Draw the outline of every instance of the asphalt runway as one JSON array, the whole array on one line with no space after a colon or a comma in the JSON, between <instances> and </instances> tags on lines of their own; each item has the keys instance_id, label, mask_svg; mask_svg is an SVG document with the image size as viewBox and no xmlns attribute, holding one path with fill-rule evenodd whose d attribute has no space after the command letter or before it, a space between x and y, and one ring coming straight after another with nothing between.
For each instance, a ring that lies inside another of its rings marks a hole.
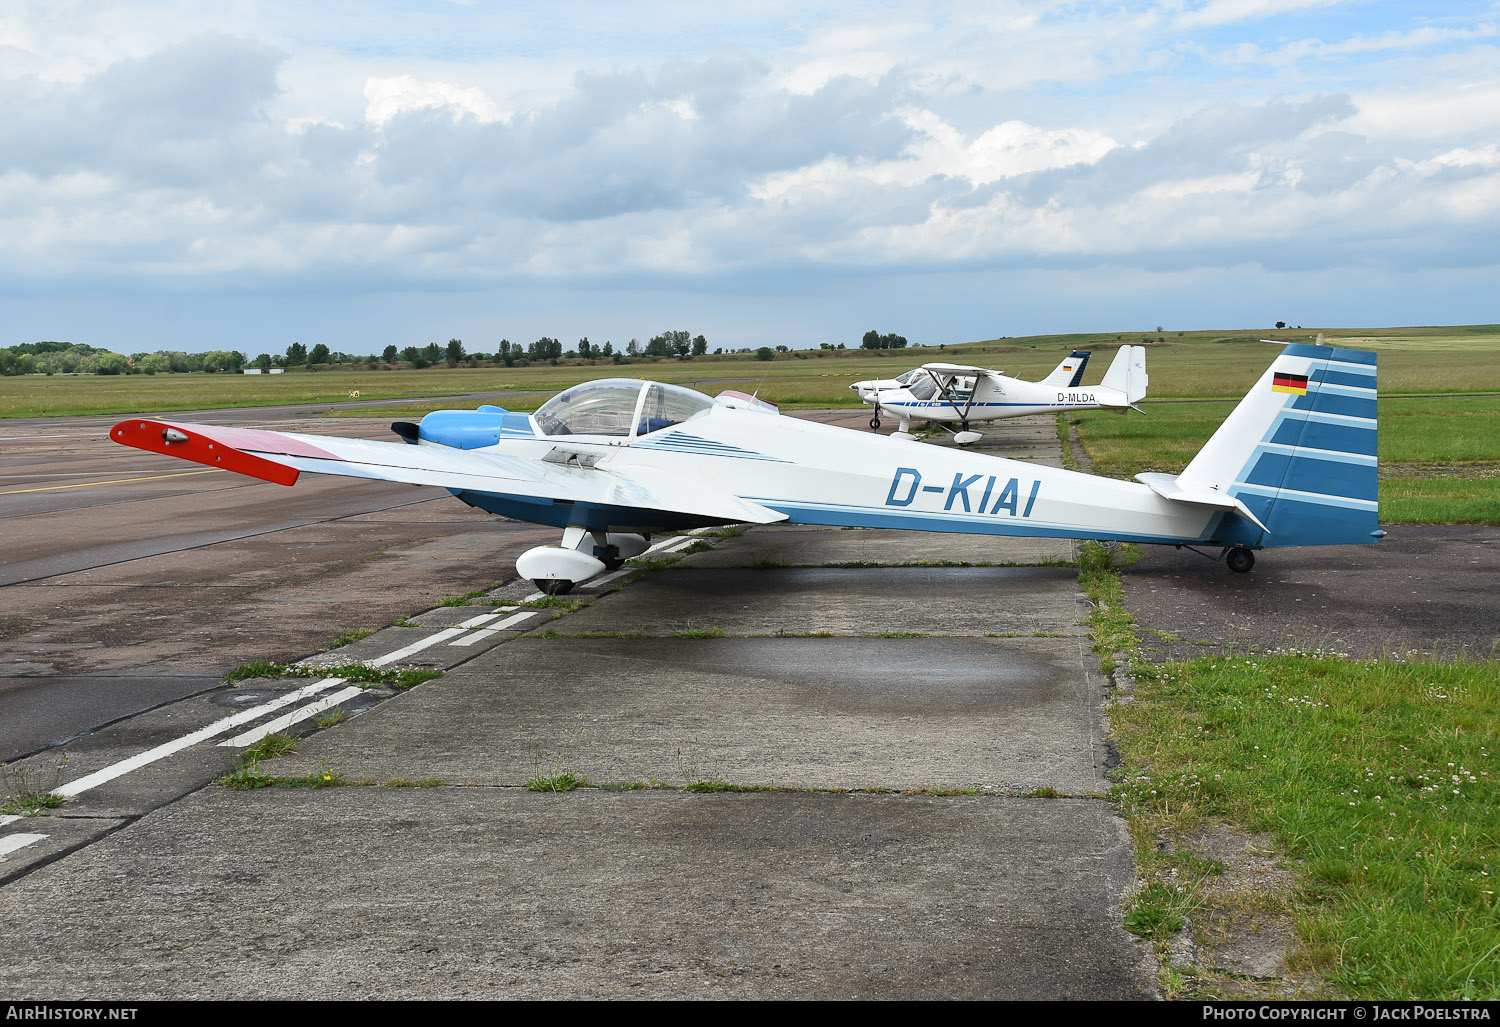
<instances>
[{"instance_id":1,"label":"asphalt runway","mask_svg":"<svg viewBox=\"0 0 1500 1027\"><path fill-rule=\"evenodd\" d=\"M1431 657L1495 659L1500 650L1500 525L1386 525L1387 537L1375 545L1261 550L1251 572L1233 575L1194 552L1166 547L1144 547L1141 561L1120 571L1127 604L1141 626L1172 636L1150 635L1143 642L1159 658L1190 659L1223 651L1309 651L1341 654L1363 659Z\"/></svg>"},{"instance_id":2,"label":"asphalt runway","mask_svg":"<svg viewBox=\"0 0 1500 1027\"><path fill-rule=\"evenodd\" d=\"M347 630L374 629L441 598L495 585L513 574L513 557L525 548L552 539L553 532L477 513L438 489L314 476L288 488L116 445L106 438L115 416L0 421L0 709L0 762L54 744L127 715L216 686L229 669L259 659L286 661L318 651ZM305 407L185 413L176 419L391 439L387 421L305 419Z\"/></svg>"}]
</instances>

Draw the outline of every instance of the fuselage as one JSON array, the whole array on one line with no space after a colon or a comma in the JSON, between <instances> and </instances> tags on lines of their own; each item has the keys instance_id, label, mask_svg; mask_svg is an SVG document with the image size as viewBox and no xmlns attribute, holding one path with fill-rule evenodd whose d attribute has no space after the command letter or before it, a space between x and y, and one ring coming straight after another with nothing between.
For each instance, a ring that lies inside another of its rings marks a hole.
<instances>
[{"instance_id":1,"label":"fuselage","mask_svg":"<svg viewBox=\"0 0 1500 1027\"><path fill-rule=\"evenodd\" d=\"M1027 415L1106 407L1124 408L1128 406L1122 393L1101 386L1068 388L1056 387L999 376L938 381L921 379L899 387L881 389L862 396L866 402L906 423L913 421L935 421L945 423L973 423Z\"/></svg>"},{"instance_id":2,"label":"fuselage","mask_svg":"<svg viewBox=\"0 0 1500 1027\"><path fill-rule=\"evenodd\" d=\"M1113 539L1144 542L1198 542L1210 538L1220 513L1165 500L1145 485L964 451L928 446L772 414L714 406L688 420L629 437L572 433L548 436L533 417L531 437L518 433L520 414L505 415L513 429L485 450L544 459L557 452L582 455L599 470L617 472L622 478L659 472L784 513L789 523L902 528L981 534ZM505 516L596 531L648 532L725 522L677 513L600 504L554 502L500 493L454 490L467 503Z\"/></svg>"}]
</instances>

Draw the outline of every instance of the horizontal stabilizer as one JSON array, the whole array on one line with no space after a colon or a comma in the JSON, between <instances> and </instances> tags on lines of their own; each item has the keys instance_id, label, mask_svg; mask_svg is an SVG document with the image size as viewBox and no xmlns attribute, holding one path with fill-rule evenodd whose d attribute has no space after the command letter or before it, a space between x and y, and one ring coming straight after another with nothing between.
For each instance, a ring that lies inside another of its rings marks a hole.
<instances>
[{"instance_id":1,"label":"horizontal stabilizer","mask_svg":"<svg viewBox=\"0 0 1500 1027\"><path fill-rule=\"evenodd\" d=\"M1240 500L1204 486L1183 485L1177 475L1147 472L1135 475L1135 479L1147 485L1158 495L1171 501L1220 509L1236 513L1269 535L1270 529Z\"/></svg>"}]
</instances>

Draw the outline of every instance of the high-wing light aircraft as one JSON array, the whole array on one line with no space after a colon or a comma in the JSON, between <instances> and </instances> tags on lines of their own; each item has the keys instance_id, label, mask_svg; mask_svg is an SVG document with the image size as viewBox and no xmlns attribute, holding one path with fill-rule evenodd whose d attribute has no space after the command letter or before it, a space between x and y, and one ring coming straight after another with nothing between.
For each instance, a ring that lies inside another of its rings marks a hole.
<instances>
[{"instance_id":1,"label":"high-wing light aircraft","mask_svg":"<svg viewBox=\"0 0 1500 1027\"><path fill-rule=\"evenodd\" d=\"M1051 374L1037 382L1029 382L992 370L964 365L929 363L891 380L869 380L849 386L874 407L870 428L879 429L882 411L895 415L900 423L896 438L909 438L912 420L960 425L953 438L959 446L969 445L983 437L970 429L969 424L1032 414L1102 408L1125 412L1146 395L1147 381L1144 346L1121 346L1100 385L1082 388L1080 384L1090 353L1074 350Z\"/></svg>"},{"instance_id":2,"label":"high-wing light aircraft","mask_svg":"<svg viewBox=\"0 0 1500 1027\"><path fill-rule=\"evenodd\" d=\"M1249 571L1260 548L1377 542L1375 353L1289 344L1181 474L1146 473L1129 482L959 450L925 447L780 415L774 406L735 392L712 398L679 386L629 379L601 379L567 389L530 416L493 407L430 413L418 424L393 425L408 444L137 419L123 420L110 431L114 441L291 486L304 471L440 486L480 510L563 529L560 545L529 549L517 562L518 571L545 591L561 593L643 551L652 532L736 523L800 523L1216 547L1232 571Z\"/></svg>"},{"instance_id":3,"label":"high-wing light aircraft","mask_svg":"<svg viewBox=\"0 0 1500 1027\"><path fill-rule=\"evenodd\" d=\"M1074 350L1052 372L1035 384L1057 387L1075 388L1080 384L1086 367L1091 355L1089 351ZM850 384L849 388L854 391L866 402L872 402L876 393L905 387L920 379L925 379L924 367L917 367L891 379L871 379ZM994 371L986 373L999 374L1003 372ZM971 387L972 381L964 386Z\"/></svg>"}]
</instances>

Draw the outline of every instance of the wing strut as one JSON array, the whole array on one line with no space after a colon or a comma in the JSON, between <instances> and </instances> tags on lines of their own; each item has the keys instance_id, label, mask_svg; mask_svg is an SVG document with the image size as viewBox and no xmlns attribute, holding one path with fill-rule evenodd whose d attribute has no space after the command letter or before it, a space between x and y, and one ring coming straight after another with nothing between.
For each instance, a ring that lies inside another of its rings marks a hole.
<instances>
[{"instance_id":1,"label":"wing strut","mask_svg":"<svg viewBox=\"0 0 1500 1027\"><path fill-rule=\"evenodd\" d=\"M970 391L968 400L961 411L955 401L952 390L944 385L933 370L925 367L923 369L933 381L939 392L959 416L962 426L967 430L967 419L978 390L979 381L977 376ZM956 374L949 379L950 383L959 380Z\"/></svg>"}]
</instances>

